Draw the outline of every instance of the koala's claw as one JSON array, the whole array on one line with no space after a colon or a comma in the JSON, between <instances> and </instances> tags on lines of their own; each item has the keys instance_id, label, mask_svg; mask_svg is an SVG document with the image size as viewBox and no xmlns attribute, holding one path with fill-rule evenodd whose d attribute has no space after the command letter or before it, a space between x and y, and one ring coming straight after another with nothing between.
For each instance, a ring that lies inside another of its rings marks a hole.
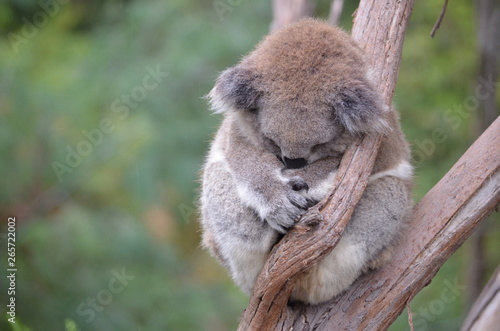
<instances>
[{"instance_id":1,"label":"koala's claw","mask_svg":"<svg viewBox=\"0 0 500 331\"><path fill-rule=\"evenodd\" d=\"M295 225L296 220L295 220L287 215L287 217L282 217L276 218L272 216L269 216L266 220L269 225L274 229L280 233L286 233L291 227Z\"/></svg>"},{"instance_id":2,"label":"koala's claw","mask_svg":"<svg viewBox=\"0 0 500 331\"><path fill-rule=\"evenodd\" d=\"M275 202L273 210L267 214L265 218L269 225L276 230L281 233L286 233L288 229L294 226L301 215L305 214L307 207L307 200L302 196L298 193L294 192L286 196L280 201Z\"/></svg>"},{"instance_id":3,"label":"koala's claw","mask_svg":"<svg viewBox=\"0 0 500 331\"><path fill-rule=\"evenodd\" d=\"M281 233L285 233L296 224L298 220L307 210L310 207L317 202L304 196L304 194L309 188L308 184L299 176L295 176L282 181L277 185L273 191L273 196L268 197L266 200L268 203L265 212L260 214L272 228Z\"/></svg>"},{"instance_id":4,"label":"koala's claw","mask_svg":"<svg viewBox=\"0 0 500 331\"><path fill-rule=\"evenodd\" d=\"M298 202L291 200L290 199L291 204L297 208L302 210L306 210L307 208L307 204L301 204Z\"/></svg>"},{"instance_id":5,"label":"koala's claw","mask_svg":"<svg viewBox=\"0 0 500 331\"><path fill-rule=\"evenodd\" d=\"M306 192L309 190L309 186L308 185L301 177L297 176L293 177L289 180L289 183L294 191L300 191L305 190Z\"/></svg>"},{"instance_id":6,"label":"koala's claw","mask_svg":"<svg viewBox=\"0 0 500 331\"><path fill-rule=\"evenodd\" d=\"M320 213L316 210L312 211L311 211L302 217L300 224L305 225L309 227L312 227L318 225L323 219L323 217L321 213Z\"/></svg>"},{"instance_id":7,"label":"koala's claw","mask_svg":"<svg viewBox=\"0 0 500 331\"><path fill-rule=\"evenodd\" d=\"M316 205L319 201L314 199L308 198L306 199L307 203L307 209L308 209Z\"/></svg>"}]
</instances>

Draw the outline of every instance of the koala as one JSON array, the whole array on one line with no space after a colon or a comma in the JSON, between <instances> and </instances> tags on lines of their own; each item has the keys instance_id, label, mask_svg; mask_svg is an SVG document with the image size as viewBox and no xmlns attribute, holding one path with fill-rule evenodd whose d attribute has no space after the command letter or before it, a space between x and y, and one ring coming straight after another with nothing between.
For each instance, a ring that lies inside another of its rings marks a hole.
<instances>
[{"instance_id":1,"label":"koala","mask_svg":"<svg viewBox=\"0 0 500 331\"><path fill-rule=\"evenodd\" d=\"M370 269L379 267L391 258L391 249L405 224L411 205L412 170L409 148L400 127L397 112L384 104L358 46L345 32L320 20L305 19L266 36L239 64L222 72L207 97L213 112L223 114L223 120L213 140L202 171L200 206L201 212L202 243L229 271L236 284L245 292L250 294L272 248L309 208L325 197L330 190L342 157L347 147L360 135L383 134L383 140L369 183L338 244L325 258L302 275L296 284L290 299L315 304L326 301L345 291L360 275Z\"/></svg>"}]
</instances>

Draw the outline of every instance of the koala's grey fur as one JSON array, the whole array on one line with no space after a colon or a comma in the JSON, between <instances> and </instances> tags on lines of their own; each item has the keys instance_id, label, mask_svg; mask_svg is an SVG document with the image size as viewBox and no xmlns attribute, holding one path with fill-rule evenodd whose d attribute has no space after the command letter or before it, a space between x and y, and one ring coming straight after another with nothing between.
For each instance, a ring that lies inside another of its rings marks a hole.
<instances>
[{"instance_id":1,"label":"koala's grey fur","mask_svg":"<svg viewBox=\"0 0 500 331\"><path fill-rule=\"evenodd\" d=\"M377 267L390 258L390 249L402 227L411 205L412 170L408 146L400 129L397 113L383 104L375 86L368 76L368 71L359 49L346 33L321 21L306 19L268 36L237 65L223 72L209 95L209 100L214 111L224 113L224 118L212 144L203 170L201 200L201 221L203 232L203 244L230 272L234 280L245 292L250 293L272 247L284 232L292 227L299 217L328 193L343 153L357 134L384 133L384 138L369 184L357 207L338 245L326 258L311 269L298 281L290 299L314 304L325 301L342 292L365 270Z\"/></svg>"}]
</instances>

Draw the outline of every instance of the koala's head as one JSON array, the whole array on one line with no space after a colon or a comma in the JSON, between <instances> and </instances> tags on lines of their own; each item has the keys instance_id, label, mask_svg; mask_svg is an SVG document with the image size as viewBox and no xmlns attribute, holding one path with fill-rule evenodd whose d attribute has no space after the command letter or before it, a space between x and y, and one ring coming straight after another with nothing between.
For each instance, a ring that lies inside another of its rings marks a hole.
<instances>
[{"instance_id":1,"label":"koala's head","mask_svg":"<svg viewBox=\"0 0 500 331\"><path fill-rule=\"evenodd\" d=\"M215 86L208 96L213 110L236 117L243 133L255 144L275 154L290 168L301 167L322 158L341 154L356 134L380 132L385 128L384 107L379 95L367 77L367 70L359 49L346 33L321 21L310 19L306 19L268 36L248 55L237 65L224 71L218 79Z\"/></svg>"}]
</instances>

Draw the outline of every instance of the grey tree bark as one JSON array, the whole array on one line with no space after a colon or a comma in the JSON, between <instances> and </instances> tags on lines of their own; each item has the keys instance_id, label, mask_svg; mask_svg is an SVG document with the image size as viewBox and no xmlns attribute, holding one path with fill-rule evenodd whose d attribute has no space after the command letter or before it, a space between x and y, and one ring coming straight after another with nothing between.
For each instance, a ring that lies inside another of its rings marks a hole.
<instances>
[{"instance_id":1,"label":"grey tree bark","mask_svg":"<svg viewBox=\"0 0 500 331\"><path fill-rule=\"evenodd\" d=\"M283 27L290 23L294 22L303 17L311 16L313 12L314 8L313 3L308 0L273 0L273 13L274 19L269 30L274 31Z\"/></svg>"},{"instance_id":2,"label":"grey tree bark","mask_svg":"<svg viewBox=\"0 0 500 331\"><path fill-rule=\"evenodd\" d=\"M497 330L500 325L500 266L498 266L494 273L470 311L460 330L461 331L480 331Z\"/></svg>"},{"instance_id":3,"label":"grey tree bark","mask_svg":"<svg viewBox=\"0 0 500 331\"><path fill-rule=\"evenodd\" d=\"M338 25L340 21L341 16L343 9L344 0L333 0L330 9L329 17L328 20L330 24L334 25Z\"/></svg>"},{"instance_id":4,"label":"grey tree bark","mask_svg":"<svg viewBox=\"0 0 500 331\"><path fill-rule=\"evenodd\" d=\"M499 115L496 98L496 88L493 86L483 86L491 81L498 82L500 72L498 67L500 59L500 2L496 0L476 0L477 47L479 55L479 62L477 87L482 89L487 88L488 93L482 98L478 99L479 105L476 119L478 136L495 120L495 118ZM487 265L485 250L486 235L488 228L488 223L484 223L479 227L470 240L470 250L468 268L468 281L467 300L470 306L475 301L479 294L486 279Z\"/></svg>"}]
</instances>

